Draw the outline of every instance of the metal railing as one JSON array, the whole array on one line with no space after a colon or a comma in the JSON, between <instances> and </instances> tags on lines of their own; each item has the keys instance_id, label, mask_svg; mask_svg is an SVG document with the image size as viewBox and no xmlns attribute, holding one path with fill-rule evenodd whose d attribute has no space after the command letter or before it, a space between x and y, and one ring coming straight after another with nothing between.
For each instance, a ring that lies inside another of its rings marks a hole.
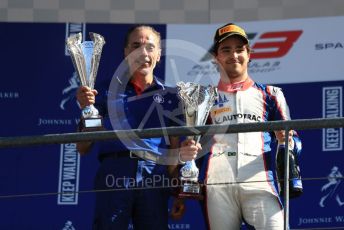
<instances>
[{"instance_id":1,"label":"metal railing","mask_svg":"<svg viewBox=\"0 0 344 230\"><path fill-rule=\"evenodd\" d=\"M32 136L4 137L0 137L0 148L17 147L36 145L53 144L70 143L88 141L98 141L114 139L122 139L159 137L164 135L175 136L208 135L231 133L238 133L264 131L285 130L286 141L288 139L290 130L302 130L328 128L340 128L344 127L344 118L318 118L314 119L303 119L287 121L275 121L256 123L235 124L227 125L208 125L198 126L190 128L185 126L181 127L170 127L146 129L118 130L108 131L100 131L76 133L72 133L52 134ZM284 178L284 229L288 229L289 225L289 165L288 144L286 143L284 159L285 163Z\"/></svg>"},{"instance_id":2,"label":"metal railing","mask_svg":"<svg viewBox=\"0 0 344 230\"><path fill-rule=\"evenodd\" d=\"M55 144L64 143L70 143L86 141L98 141L114 139L143 138L157 137L165 135L176 136L205 135L209 135L229 133L252 132L263 131L286 130L301 130L327 128L333 128L344 127L344 118L317 118L315 119L302 119L287 121L275 121L256 123L235 124L227 125L210 125L198 126L190 128L185 126L181 127L170 127L145 129L120 130L87 132L79 133L67 133L26 136L8 137L0 137L0 148L17 147L35 145Z\"/></svg>"}]
</instances>

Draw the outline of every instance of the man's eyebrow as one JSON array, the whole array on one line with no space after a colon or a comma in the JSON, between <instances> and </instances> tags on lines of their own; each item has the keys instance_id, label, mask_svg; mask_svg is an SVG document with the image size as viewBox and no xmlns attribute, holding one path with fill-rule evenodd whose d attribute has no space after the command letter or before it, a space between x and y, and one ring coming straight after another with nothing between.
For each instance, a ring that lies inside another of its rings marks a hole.
<instances>
[{"instance_id":1,"label":"man's eyebrow","mask_svg":"<svg viewBox=\"0 0 344 230\"><path fill-rule=\"evenodd\" d=\"M154 42L146 41L148 42L143 43L135 41L130 44L133 46L140 46L144 44L145 45L155 46L154 47L156 46Z\"/></svg>"},{"instance_id":2,"label":"man's eyebrow","mask_svg":"<svg viewBox=\"0 0 344 230\"><path fill-rule=\"evenodd\" d=\"M131 43L131 45L135 45L136 46L142 44L139 42L135 41Z\"/></svg>"},{"instance_id":3,"label":"man's eyebrow","mask_svg":"<svg viewBox=\"0 0 344 230\"><path fill-rule=\"evenodd\" d=\"M153 42L148 41L148 42L145 43L148 45L150 45L155 47L157 45Z\"/></svg>"},{"instance_id":4,"label":"man's eyebrow","mask_svg":"<svg viewBox=\"0 0 344 230\"><path fill-rule=\"evenodd\" d=\"M231 49L234 48L228 45L227 46L223 46L220 48L221 50L226 49Z\"/></svg>"}]
</instances>

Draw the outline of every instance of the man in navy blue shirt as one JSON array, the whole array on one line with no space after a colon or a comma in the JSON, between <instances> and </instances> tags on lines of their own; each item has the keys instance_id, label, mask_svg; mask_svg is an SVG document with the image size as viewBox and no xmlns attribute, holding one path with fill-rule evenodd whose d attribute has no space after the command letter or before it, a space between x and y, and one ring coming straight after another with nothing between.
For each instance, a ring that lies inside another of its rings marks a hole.
<instances>
[{"instance_id":1,"label":"man in navy blue shirt","mask_svg":"<svg viewBox=\"0 0 344 230\"><path fill-rule=\"evenodd\" d=\"M168 200L170 192L168 188L173 180L170 175L177 172L176 162L177 154L173 154L179 146L179 140L175 137L162 136L157 138L147 138L143 139L128 137L96 143L88 142L78 143L77 147L80 154L85 154L92 149L98 152L98 157L101 163L95 179L95 189L106 192L96 192L96 203L94 223L93 229L127 229L131 219L134 229L168 229ZM125 39L125 49L124 49L126 68L118 74L116 72L111 82L109 90L105 96L108 105L98 106L104 121L105 129L123 130L167 127L178 123L177 115L181 113L178 106L179 102L174 89L164 86L158 78L153 75L153 71L161 56L161 40L160 35L153 27L140 25L129 30ZM95 96L99 93L95 90L82 85L77 91L77 98L81 108L95 103Z\"/></svg>"}]
</instances>

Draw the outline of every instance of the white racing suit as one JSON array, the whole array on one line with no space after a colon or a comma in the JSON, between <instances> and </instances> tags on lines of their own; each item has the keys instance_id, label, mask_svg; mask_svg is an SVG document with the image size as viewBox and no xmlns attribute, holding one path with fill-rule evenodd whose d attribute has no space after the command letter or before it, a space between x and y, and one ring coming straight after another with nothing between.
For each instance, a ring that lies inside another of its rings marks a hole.
<instances>
[{"instance_id":1,"label":"white racing suit","mask_svg":"<svg viewBox=\"0 0 344 230\"><path fill-rule=\"evenodd\" d=\"M277 191L277 185L273 180L273 167L275 150L271 151L270 144L274 138L273 133L263 132L248 132L246 133L220 134L214 135L214 142L207 162L205 179L206 187L205 206L208 222L210 229L239 229L243 220L255 229L283 229L283 209ZM210 113L213 124L227 124L248 123L290 119L289 110L284 96L280 88L258 84L248 78L245 82L234 84L227 84L220 82L218 86L219 99L215 104Z\"/></svg>"}]
</instances>

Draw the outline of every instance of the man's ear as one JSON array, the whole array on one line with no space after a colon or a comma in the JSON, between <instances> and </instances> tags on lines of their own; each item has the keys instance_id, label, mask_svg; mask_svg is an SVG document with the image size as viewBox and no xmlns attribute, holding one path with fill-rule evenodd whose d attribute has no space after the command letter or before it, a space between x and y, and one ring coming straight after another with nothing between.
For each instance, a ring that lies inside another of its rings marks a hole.
<instances>
[{"instance_id":1,"label":"man's ear","mask_svg":"<svg viewBox=\"0 0 344 230\"><path fill-rule=\"evenodd\" d=\"M162 51L160 47L158 51L157 62L160 62L161 54Z\"/></svg>"},{"instance_id":2,"label":"man's ear","mask_svg":"<svg viewBox=\"0 0 344 230\"><path fill-rule=\"evenodd\" d=\"M218 64L218 61L215 53L211 53L211 58L212 56L211 62L214 64Z\"/></svg>"},{"instance_id":3,"label":"man's ear","mask_svg":"<svg viewBox=\"0 0 344 230\"><path fill-rule=\"evenodd\" d=\"M125 46L124 53L124 58L127 59L127 57L129 54L129 49L126 47Z\"/></svg>"}]
</instances>

